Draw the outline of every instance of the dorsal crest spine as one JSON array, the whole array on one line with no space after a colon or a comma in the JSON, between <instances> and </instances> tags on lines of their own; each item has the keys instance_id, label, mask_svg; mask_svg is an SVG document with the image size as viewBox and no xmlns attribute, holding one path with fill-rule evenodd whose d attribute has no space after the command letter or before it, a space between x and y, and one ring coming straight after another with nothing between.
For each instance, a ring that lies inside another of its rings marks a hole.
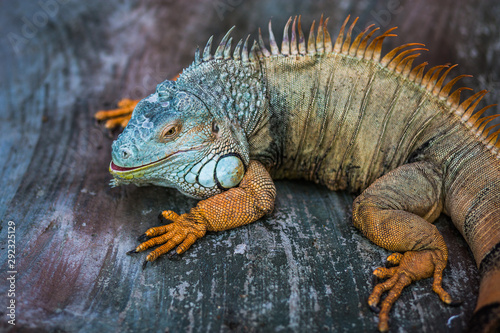
<instances>
[{"instance_id":1,"label":"dorsal crest spine","mask_svg":"<svg viewBox=\"0 0 500 333\"><path fill-rule=\"evenodd\" d=\"M327 29L328 17L324 20L322 15L316 30L315 21L312 22L307 43L302 30L301 15L288 19L285 25L280 50L273 34L271 20L268 25L270 51L266 46L259 27L258 40L254 40L250 52L248 47L249 35L244 42L240 40L235 48L231 58L231 33L235 27L231 28L222 39L212 57L211 50L213 36L209 39L201 56L198 48L195 54L194 68L204 62L215 61L240 61L244 64L251 64L259 61L263 58L278 57L316 57L338 55L347 56L376 63L412 82L447 104L451 113L455 114L460 120L496 157L500 159L500 131L491 131L495 126L485 128L487 124L498 116L480 117L486 110L496 105L489 105L476 112L476 107L487 91L481 91L461 102L461 91L470 89L466 87L457 88L452 93L452 87L461 79L471 75L459 75L444 84L446 78L452 69L458 66L448 64L435 66L425 71L426 62L413 67L413 62L421 54L416 51L429 51L420 43L408 43L397 47L388 52L382 57L382 45L385 38L398 36L392 33L397 27L391 28L379 36L371 37L380 29L372 24L367 27L352 40L352 32L358 20L356 17L345 32L350 16L345 19L335 40L334 45Z\"/></svg>"}]
</instances>

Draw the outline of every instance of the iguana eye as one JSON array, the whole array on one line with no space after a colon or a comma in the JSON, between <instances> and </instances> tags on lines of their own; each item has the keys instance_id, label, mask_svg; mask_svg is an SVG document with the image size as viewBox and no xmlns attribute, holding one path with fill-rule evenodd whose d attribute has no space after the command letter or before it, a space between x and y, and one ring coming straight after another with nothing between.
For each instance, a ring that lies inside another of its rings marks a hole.
<instances>
[{"instance_id":1,"label":"iguana eye","mask_svg":"<svg viewBox=\"0 0 500 333\"><path fill-rule=\"evenodd\" d=\"M160 136L160 140L163 142L169 141L176 137L180 131L180 126L179 124L175 124L165 128L162 132Z\"/></svg>"}]
</instances>

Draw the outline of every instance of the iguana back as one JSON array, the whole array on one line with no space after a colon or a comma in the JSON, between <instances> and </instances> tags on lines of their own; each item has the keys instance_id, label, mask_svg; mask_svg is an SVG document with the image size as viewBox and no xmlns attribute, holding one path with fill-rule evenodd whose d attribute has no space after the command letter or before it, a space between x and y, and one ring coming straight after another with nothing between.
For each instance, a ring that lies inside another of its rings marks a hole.
<instances>
[{"instance_id":1,"label":"iguana back","mask_svg":"<svg viewBox=\"0 0 500 333\"><path fill-rule=\"evenodd\" d=\"M277 142L269 146L281 146L281 152L264 152L262 158L255 152L257 160L271 159L276 178L304 178L325 184L332 190L345 189L355 192L361 191L382 175L404 163L417 148L440 133L439 129L460 122L451 118L445 102L436 98L425 89L401 75L395 76L393 72L377 63L337 54L306 59L272 58L264 63L270 98L270 128L279 133L269 138ZM281 115L275 115L275 109L281 109Z\"/></svg>"},{"instance_id":2,"label":"iguana back","mask_svg":"<svg viewBox=\"0 0 500 333\"><path fill-rule=\"evenodd\" d=\"M488 135L489 131L483 131L488 119L478 117L491 105L470 116L486 91L481 91L459 105L461 87L450 95L451 88L462 76L455 78L446 86L443 81L454 66L437 66L424 73L425 64L412 68L413 60L419 55L414 52L422 49L419 44L409 44L399 47L379 61L374 49L383 39L360 52L359 44L351 44L350 38L336 46L345 52L317 52L313 50L306 55L282 53L262 58L262 69L269 99L267 118L249 139L252 156L270 166L274 178L303 178L321 183L334 190L343 189L358 192L364 189L382 175L415 158L432 142L441 141L439 137L453 135L446 144L451 152L461 145L466 138L471 138L475 141L490 142L489 146L483 144L492 155L498 157L498 145L493 147L498 133ZM321 46L327 50L333 46Z\"/></svg>"}]
</instances>

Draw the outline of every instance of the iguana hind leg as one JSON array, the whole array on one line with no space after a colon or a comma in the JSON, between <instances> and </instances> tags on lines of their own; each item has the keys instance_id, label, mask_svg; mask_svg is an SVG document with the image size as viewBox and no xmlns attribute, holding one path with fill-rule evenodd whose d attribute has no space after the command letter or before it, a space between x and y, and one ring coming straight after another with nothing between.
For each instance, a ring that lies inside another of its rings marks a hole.
<instances>
[{"instance_id":1,"label":"iguana hind leg","mask_svg":"<svg viewBox=\"0 0 500 333\"><path fill-rule=\"evenodd\" d=\"M443 238L435 226L431 224L439 215L443 206L441 172L430 163L426 162L419 162L404 165L383 176L366 189L355 201L353 207L353 223L359 229L371 240L378 245L392 251L403 252L403 254L394 254L389 257L388 261L398 266L390 268L378 268L374 271L374 275L380 278L389 278L375 287L368 300L370 307L376 310L382 294L388 292L387 296L381 303L379 318L379 331L388 331L388 314L393 304L399 297L403 289L414 281L425 278L434 277L433 289L445 303L451 304L451 297L441 286L442 274L447 262L448 251Z\"/></svg>"}]
</instances>

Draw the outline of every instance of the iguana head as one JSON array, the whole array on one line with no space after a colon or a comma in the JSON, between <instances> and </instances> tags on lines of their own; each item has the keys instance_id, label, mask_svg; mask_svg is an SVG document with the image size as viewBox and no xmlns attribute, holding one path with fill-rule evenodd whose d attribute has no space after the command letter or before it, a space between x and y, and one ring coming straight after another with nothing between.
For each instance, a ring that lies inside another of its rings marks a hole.
<instances>
[{"instance_id":1,"label":"iguana head","mask_svg":"<svg viewBox=\"0 0 500 333\"><path fill-rule=\"evenodd\" d=\"M234 142L232 133L226 122L217 120L200 98L189 92L178 89L174 81L166 81L157 86L156 92L140 102L135 109L128 125L113 144L110 171L114 178L111 185L116 185L133 183L139 186L146 185L157 185L176 188L185 194L197 198L202 198L218 193L223 190L237 185L243 177L246 159L244 151Z\"/></svg>"},{"instance_id":2,"label":"iguana head","mask_svg":"<svg viewBox=\"0 0 500 333\"><path fill-rule=\"evenodd\" d=\"M124 131L113 144L110 171L114 178L112 182L113 186L132 183L140 186L150 184L176 188L185 194L197 198L205 198L237 185L243 177L245 168L249 161L249 151L247 138L253 131L257 130L262 108L266 107L265 90L259 57L259 49L255 42L250 53L247 47L248 37L244 44L240 39L231 58L231 40L229 36L231 29L221 41L214 55L210 53L212 37L208 42L201 57L198 49L193 64L180 75L177 81L166 81L157 86L156 92L143 100L136 106L131 119Z\"/></svg>"}]
</instances>

